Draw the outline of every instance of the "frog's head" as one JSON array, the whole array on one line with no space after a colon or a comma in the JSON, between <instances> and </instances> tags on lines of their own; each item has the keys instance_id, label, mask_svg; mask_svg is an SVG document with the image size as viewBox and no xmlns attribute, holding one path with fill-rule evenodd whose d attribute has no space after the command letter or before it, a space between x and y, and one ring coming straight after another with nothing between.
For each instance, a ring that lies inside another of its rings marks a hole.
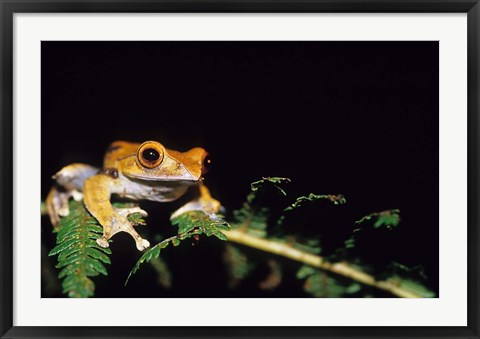
<instances>
[{"instance_id":1,"label":"frog's head","mask_svg":"<svg viewBox=\"0 0 480 339\"><path fill-rule=\"evenodd\" d=\"M208 153L203 148L197 147L185 152L180 152L166 149L161 143L154 141L146 141L138 147L135 157L131 156L123 159L121 168L122 173L126 176L135 179L150 181L181 182L188 183L194 183L203 179L202 175L206 172L206 165L209 161L207 157Z\"/></svg>"}]
</instances>

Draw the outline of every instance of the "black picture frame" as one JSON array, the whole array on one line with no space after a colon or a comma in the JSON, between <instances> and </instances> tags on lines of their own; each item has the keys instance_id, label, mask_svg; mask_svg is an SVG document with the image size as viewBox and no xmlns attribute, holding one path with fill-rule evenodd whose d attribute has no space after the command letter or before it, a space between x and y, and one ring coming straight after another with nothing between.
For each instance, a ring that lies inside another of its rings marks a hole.
<instances>
[{"instance_id":1,"label":"black picture frame","mask_svg":"<svg viewBox=\"0 0 480 339\"><path fill-rule=\"evenodd\" d=\"M3 338L36 337L69 337L84 338L130 337L134 338L153 337L165 338L212 337L261 338L274 337L291 338L314 337L329 337L358 338L377 337L434 338L438 337L461 338L479 338L479 258L478 245L480 241L478 229L479 225L478 202L479 186L478 175L480 159L478 155L479 132L479 84L480 76L479 65L480 27L479 23L480 7L478 0L416 0L406 1L384 0L333 0L285 1L277 0L257 1L245 0L224 1L162 0L140 1L133 0L113 1L81 0L77 1L55 0L21 1L15 0L0 0L2 37L0 42L1 56L1 89L0 93L1 111L1 185L2 199L0 206L1 223L0 232L1 246L0 315L0 333ZM464 327L273 327L66 327L29 327L13 326L13 224L13 177L13 109L12 105L13 79L13 13L100 13L188 12L193 13L303 13L384 13L468 13L468 190L468 326Z\"/></svg>"}]
</instances>

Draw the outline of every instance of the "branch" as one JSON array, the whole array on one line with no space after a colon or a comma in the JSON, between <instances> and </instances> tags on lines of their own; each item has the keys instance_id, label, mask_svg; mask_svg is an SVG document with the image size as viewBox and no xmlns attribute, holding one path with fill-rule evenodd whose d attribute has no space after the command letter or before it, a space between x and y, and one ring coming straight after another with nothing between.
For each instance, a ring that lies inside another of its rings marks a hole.
<instances>
[{"instance_id":1,"label":"branch","mask_svg":"<svg viewBox=\"0 0 480 339\"><path fill-rule=\"evenodd\" d=\"M345 262L332 263L327 261L323 257L309 253L275 241L257 237L250 235L238 229L228 230L222 228L221 232L227 237L229 241L267 252L285 257L308 265L317 268L348 278L363 284L369 286L388 292L396 296L406 298L421 298L422 295L406 289L390 281L378 281L372 276L352 266ZM159 244L164 246L153 246L148 252L156 248L166 247L171 241L175 246L187 234L192 235L197 234L193 228L190 233L181 234L165 239ZM46 214L45 208L41 208L42 215ZM136 266L140 265L143 260L139 260ZM138 269L138 267L134 267L134 271ZM217 233L212 235L220 236ZM157 258L160 251L158 251ZM141 259L145 256L146 252Z\"/></svg>"},{"instance_id":2,"label":"branch","mask_svg":"<svg viewBox=\"0 0 480 339\"><path fill-rule=\"evenodd\" d=\"M413 292L404 289L388 281L377 281L373 276L363 272L345 263L340 262L336 263L327 262L322 256L315 255L296 249L285 244L252 236L235 229L228 231L221 231L227 236L228 240L240 244L278 255L327 271L346 277L361 283L390 293L396 296L406 298L421 298L421 296Z\"/></svg>"}]
</instances>

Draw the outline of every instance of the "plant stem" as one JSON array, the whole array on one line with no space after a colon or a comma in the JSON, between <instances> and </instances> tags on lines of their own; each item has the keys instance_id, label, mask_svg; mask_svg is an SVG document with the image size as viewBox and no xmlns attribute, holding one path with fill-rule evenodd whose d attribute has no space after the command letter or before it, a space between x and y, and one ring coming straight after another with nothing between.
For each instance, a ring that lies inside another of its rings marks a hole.
<instances>
[{"instance_id":1,"label":"plant stem","mask_svg":"<svg viewBox=\"0 0 480 339\"><path fill-rule=\"evenodd\" d=\"M377 281L374 277L351 266L344 262L332 263L326 261L323 257L305 252L294 248L286 244L260 238L249 235L237 229L227 231L222 231L227 237L229 241L274 254L278 255L327 271L346 277L361 283L390 293L396 296L406 298L421 298L421 296L413 292L404 289L388 281ZM170 241L178 237L178 235L163 240L162 243ZM47 214L43 205L40 213L43 215Z\"/></svg>"},{"instance_id":2,"label":"plant stem","mask_svg":"<svg viewBox=\"0 0 480 339\"><path fill-rule=\"evenodd\" d=\"M406 298L420 298L421 296L413 292L406 290L399 286L387 281L378 281L372 276L355 268L344 262L333 263L326 261L323 257L305 252L294 248L289 245L270 240L255 237L235 229L228 231L221 231L227 236L228 240L240 244L260 250L278 255L327 271L346 277L361 283L390 293L396 296Z\"/></svg>"}]
</instances>

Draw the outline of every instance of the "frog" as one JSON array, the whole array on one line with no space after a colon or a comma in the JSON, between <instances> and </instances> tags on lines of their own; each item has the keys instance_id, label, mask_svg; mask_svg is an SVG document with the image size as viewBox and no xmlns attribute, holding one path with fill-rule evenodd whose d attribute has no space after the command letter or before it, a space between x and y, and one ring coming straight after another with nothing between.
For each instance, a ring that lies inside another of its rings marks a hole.
<instances>
[{"instance_id":1,"label":"frog","mask_svg":"<svg viewBox=\"0 0 480 339\"><path fill-rule=\"evenodd\" d=\"M176 200L182 196L193 186L196 190L196 197L172 213L171 219L189 211L200 210L213 217L223 208L220 202L212 197L209 190L204 183L204 175L207 171L211 162L207 151L201 147L195 147L185 152L167 149L161 142L150 140L141 143L119 140L111 143L105 152L102 169L83 163L73 163L62 168L51 177L55 182L46 198L46 205L52 226L57 227L61 218L70 214L68 204L71 198L77 201L83 201L84 206L103 228L103 235L95 241L101 248L108 248L110 239L119 232L127 232L134 239L138 250L142 251L150 247L149 241L141 237L135 229L135 225L127 219L129 215L137 213L145 217L149 214L138 206L119 208L112 205L111 197L116 196L136 202L144 200L159 202L168 202Z\"/></svg>"}]
</instances>

